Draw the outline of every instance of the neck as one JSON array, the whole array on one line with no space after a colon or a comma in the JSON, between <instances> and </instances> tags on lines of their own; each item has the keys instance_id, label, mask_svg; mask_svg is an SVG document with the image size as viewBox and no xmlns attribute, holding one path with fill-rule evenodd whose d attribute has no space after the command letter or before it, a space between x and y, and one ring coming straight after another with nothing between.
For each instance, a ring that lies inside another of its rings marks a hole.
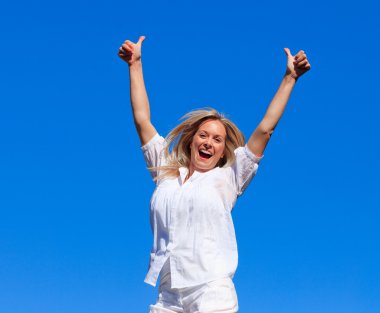
<instances>
[{"instance_id":1,"label":"neck","mask_svg":"<svg viewBox=\"0 0 380 313\"><path fill-rule=\"evenodd\" d=\"M194 167L193 164L190 164L188 169L188 173L187 178L191 177L195 171L199 172L200 173L204 173L210 170L205 170L199 169Z\"/></svg>"},{"instance_id":2,"label":"neck","mask_svg":"<svg viewBox=\"0 0 380 313\"><path fill-rule=\"evenodd\" d=\"M186 182L193 174L195 170L192 165L190 165L188 171L188 173L185 179Z\"/></svg>"}]
</instances>

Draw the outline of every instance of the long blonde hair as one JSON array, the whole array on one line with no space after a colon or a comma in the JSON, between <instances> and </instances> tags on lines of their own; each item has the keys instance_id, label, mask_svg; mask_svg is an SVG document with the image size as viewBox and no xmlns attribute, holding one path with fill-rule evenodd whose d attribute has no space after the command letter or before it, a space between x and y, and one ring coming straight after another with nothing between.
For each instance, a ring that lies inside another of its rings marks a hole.
<instances>
[{"instance_id":1,"label":"long blonde hair","mask_svg":"<svg viewBox=\"0 0 380 313\"><path fill-rule=\"evenodd\" d=\"M217 166L222 167L230 166L235 160L234 150L239 147L244 145L245 141L244 136L237 126L222 114L212 108L205 108L192 111L183 116L180 120L184 120L169 133L166 138L166 146L164 151L166 162L166 164L159 167L150 169L160 172L156 180L171 177L179 177L179 167L185 167L189 168L191 160L191 152L190 148L194 135L205 121L212 120L218 120L224 125L226 132L225 149L223 158L218 162Z\"/></svg>"}]
</instances>

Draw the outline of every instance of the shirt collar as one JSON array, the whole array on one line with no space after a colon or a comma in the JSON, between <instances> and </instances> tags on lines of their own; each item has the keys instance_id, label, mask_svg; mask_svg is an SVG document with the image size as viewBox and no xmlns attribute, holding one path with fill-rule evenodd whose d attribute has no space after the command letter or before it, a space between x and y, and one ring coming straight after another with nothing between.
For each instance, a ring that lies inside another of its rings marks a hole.
<instances>
[{"instance_id":1,"label":"shirt collar","mask_svg":"<svg viewBox=\"0 0 380 313\"><path fill-rule=\"evenodd\" d=\"M179 169L180 177L180 182L182 186L188 174L189 170L187 167L180 167ZM204 173L196 171L195 169L193 173L191 176L188 180L190 181L196 178L202 174L204 174ZM205 173L207 173L209 172L213 170L211 170L206 172Z\"/></svg>"},{"instance_id":2,"label":"shirt collar","mask_svg":"<svg viewBox=\"0 0 380 313\"><path fill-rule=\"evenodd\" d=\"M180 167L179 169L181 184L182 185L185 180L188 173L188 168L184 167Z\"/></svg>"}]
</instances>

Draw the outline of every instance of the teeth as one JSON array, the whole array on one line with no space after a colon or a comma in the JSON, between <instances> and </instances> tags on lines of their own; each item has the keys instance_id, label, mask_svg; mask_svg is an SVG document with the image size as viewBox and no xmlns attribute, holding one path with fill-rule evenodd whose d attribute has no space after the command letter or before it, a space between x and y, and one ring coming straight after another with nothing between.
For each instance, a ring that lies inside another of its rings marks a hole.
<instances>
[{"instance_id":1,"label":"teeth","mask_svg":"<svg viewBox=\"0 0 380 313\"><path fill-rule=\"evenodd\" d=\"M208 155L213 155L209 152L204 150L200 150L200 152L201 152Z\"/></svg>"}]
</instances>

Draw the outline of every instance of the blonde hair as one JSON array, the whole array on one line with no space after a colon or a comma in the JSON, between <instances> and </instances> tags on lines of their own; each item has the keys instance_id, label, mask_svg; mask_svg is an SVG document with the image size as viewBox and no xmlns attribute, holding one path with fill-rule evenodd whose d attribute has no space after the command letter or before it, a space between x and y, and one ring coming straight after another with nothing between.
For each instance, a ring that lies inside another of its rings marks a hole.
<instances>
[{"instance_id":1,"label":"blonde hair","mask_svg":"<svg viewBox=\"0 0 380 313\"><path fill-rule=\"evenodd\" d=\"M160 172L156 180L171 177L179 177L179 167L185 167L189 168L191 160L191 151L190 146L195 134L203 123L210 120L220 121L224 125L226 132L224 157L218 162L217 166L222 167L230 166L235 160L234 150L239 147L244 145L245 141L244 136L237 126L222 114L212 108L205 108L192 111L183 116L180 120L184 120L169 133L166 138L166 146L164 152L166 161L166 165L150 169Z\"/></svg>"}]
</instances>

